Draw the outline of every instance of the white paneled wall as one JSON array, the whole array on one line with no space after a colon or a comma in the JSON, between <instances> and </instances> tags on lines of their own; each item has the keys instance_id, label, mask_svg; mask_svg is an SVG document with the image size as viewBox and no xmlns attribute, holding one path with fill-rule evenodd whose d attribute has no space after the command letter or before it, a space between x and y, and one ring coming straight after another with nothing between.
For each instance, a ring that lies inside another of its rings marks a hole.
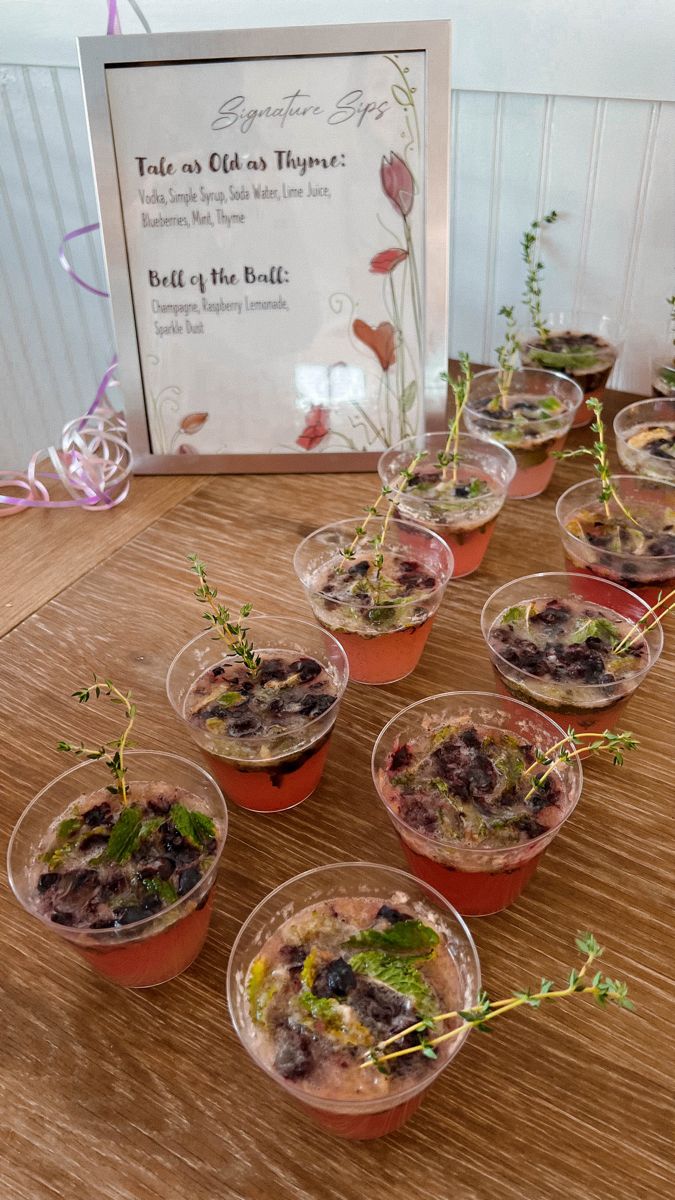
<instances>
[{"instance_id":1,"label":"white paneled wall","mask_svg":"<svg viewBox=\"0 0 675 1200\"><path fill-rule=\"evenodd\" d=\"M608 65L600 63L586 78L570 66L574 86L565 87L559 49L560 31L551 27L551 77L557 94L547 94L521 46L521 90L515 91L513 62L469 67L462 57L462 19L467 57L475 52L475 30L469 15L496 13L487 57L503 51L503 38L523 39L516 20L498 26L505 13L531 15L533 0L485 0L407 4L371 0L372 12L341 12L342 20L458 16L455 33L455 79L461 86L453 95L450 352L466 349L476 359L490 360L501 333L497 310L520 298L523 275L518 239L531 217L555 206L563 219L546 233L544 304L550 308L582 307L622 317L627 327L625 350L614 377L616 386L646 390L651 340L668 338L668 313L664 300L674 289L672 153L675 145L675 105L650 77L642 81L633 61L624 72L633 98L620 98ZM0 19L9 14L9 37L1 41L19 62L0 69L0 467L21 466L35 449L56 439L63 423L87 407L115 346L107 302L84 292L69 280L58 263L58 246L65 231L97 219L78 70L72 65L72 40L77 33L104 32L106 7L102 0L50 5L0 1ZM188 17L172 0L150 0L142 6L154 30L247 24L245 6L194 0ZM265 1L256 7L255 24L335 20L331 4ZM106 284L96 235L74 244L70 256L79 273L101 288ZM610 51L618 57L623 4L614 0L614 25L607 28ZM601 8L606 0L566 0L567 18ZM643 21L661 10L660 0L648 0L641 11ZM120 5L124 29L136 31L139 24ZM48 38L34 24L39 9L44 9ZM599 75L607 95L596 95L591 80Z\"/></svg>"}]
</instances>

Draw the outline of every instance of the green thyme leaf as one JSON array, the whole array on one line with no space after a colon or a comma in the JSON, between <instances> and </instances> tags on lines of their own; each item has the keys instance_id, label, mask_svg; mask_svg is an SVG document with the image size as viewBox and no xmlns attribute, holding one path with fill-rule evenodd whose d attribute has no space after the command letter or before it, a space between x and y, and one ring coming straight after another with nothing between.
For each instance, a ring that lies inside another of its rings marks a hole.
<instances>
[{"instance_id":1,"label":"green thyme leaf","mask_svg":"<svg viewBox=\"0 0 675 1200\"><path fill-rule=\"evenodd\" d=\"M408 960L394 957L381 950L369 950L353 955L349 964L357 974L363 974L385 984L400 993L412 997L418 1010L425 1015L434 1008L434 998L431 990L418 969Z\"/></svg>"},{"instance_id":2,"label":"green thyme leaf","mask_svg":"<svg viewBox=\"0 0 675 1200\"><path fill-rule=\"evenodd\" d=\"M391 954L397 954L417 956L425 955L434 950L440 940L438 933L429 926L418 920L406 920L398 922L388 930L366 929L352 936L345 945L350 948L367 947L387 951Z\"/></svg>"},{"instance_id":3,"label":"green thyme leaf","mask_svg":"<svg viewBox=\"0 0 675 1200\"><path fill-rule=\"evenodd\" d=\"M194 846L199 848L215 835L215 826L213 820L207 815L195 810L190 810L180 804L173 804L169 816L179 833Z\"/></svg>"},{"instance_id":4,"label":"green thyme leaf","mask_svg":"<svg viewBox=\"0 0 675 1200\"><path fill-rule=\"evenodd\" d=\"M134 806L129 806L122 811L112 830L108 844L102 856L106 861L113 861L122 864L129 860L139 843L142 820L141 810Z\"/></svg>"}]
</instances>

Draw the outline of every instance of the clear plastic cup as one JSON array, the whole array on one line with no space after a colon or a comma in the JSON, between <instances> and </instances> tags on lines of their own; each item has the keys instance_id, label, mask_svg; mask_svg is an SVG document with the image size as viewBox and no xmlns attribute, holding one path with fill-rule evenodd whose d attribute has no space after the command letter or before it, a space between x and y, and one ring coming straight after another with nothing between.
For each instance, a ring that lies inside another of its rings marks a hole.
<instances>
[{"instance_id":1,"label":"clear plastic cup","mask_svg":"<svg viewBox=\"0 0 675 1200\"><path fill-rule=\"evenodd\" d=\"M8 850L9 882L16 897L25 909L53 933L65 941L100 974L110 981L130 988L146 988L164 983L183 973L199 954L208 933L213 901L213 889L227 833L227 808L221 791L212 777L198 765L176 755L159 751L130 750L125 753L126 781L133 795L134 784L151 782L181 787L194 797L195 807L213 818L219 828L219 841L213 863L194 888L162 911L137 922L117 928L91 929L57 924L37 911L29 875L36 851L50 826L75 801L89 796L110 784L110 770L100 761L84 761L72 767L50 782L24 811L13 831Z\"/></svg>"},{"instance_id":2,"label":"clear plastic cup","mask_svg":"<svg viewBox=\"0 0 675 1200\"><path fill-rule=\"evenodd\" d=\"M675 440L675 388L672 396L643 400L625 407L618 412L613 422L618 458L628 473L665 480L675 484L675 457L659 449L659 431Z\"/></svg>"},{"instance_id":3,"label":"clear plastic cup","mask_svg":"<svg viewBox=\"0 0 675 1200\"><path fill-rule=\"evenodd\" d=\"M651 363L651 388L653 397L675 399L675 364L674 347L671 346L652 356Z\"/></svg>"},{"instance_id":4,"label":"clear plastic cup","mask_svg":"<svg viewBox=\"0 0 675 1200\"><path fill-rule=\"evenodd\" d=\"M453 578L465 577L478 569L482 562L516 470L514 455L504 446L461 432L458 441L459 464L455 476L452 466L447 468L447 489L424 483L425 473L432 472L439 452L444 451L448 433L427 433L404 439L383 453L378 463L378 472L383 483L391 487L398 517L420 523L443 538L453 554ZM414 455L421 452L426 453L415 472L422 486L411 484L403 491L393 488ZM477 479L488 485L489 491L478 496L455 494L454 479L461 491L468 491L471 483Z\"/></svg>"},{"instance_id":5,"label":"clear plastic cup","mask_svg":"<svg viewBox=\"0 0 675 1200\"><path fill-rule=\"evenodd\" d=\"M563 802L558 823L545 832L524 843L501 848L486 848L428 835L409 825L399 814L386 783L386 766L393 751L424 733L465 722L507 732L524 739L543 752L563 739L565 731L553 720L529 705L493 694L480 692L455 692L435 695L410 705L394 716L382 730L373 749L372 770L375 787L397 832L410 867L417 876L440 891L462 915L492 915L514 903L533 874L544 852L574 809L581 793L582 771L578 758L571 759L569 765L556 768L555 773L563 789Z\"/></svg>"},{"instance_id":6,"label":"clear plastic cup","mask_svg":"<svg viewBox=\"0 0 675 1200\"><path fill-rule=\"evenodd\" d=\"M624 333L618 322L606 315L582 310L557 310L544 315L544 323L550 331L550 336L543 340L536 329L529 329L520 335L521 346L520 355L523 364L562 372L577 382L583 390L584 401L577 410L573 424L575 428L587 425L595 418L585 402L592 396L602 399L608 378L621 351ZM557 345L555 340L561 337L570 342L570 349ZM596 339L595 358L593 361L593 342L589 339Z\"/></svg>"},{"instance_id":7,"label":"clear plastic cup","mask_svg":"<svg viewBox=\"0 0 675 1200\"><path fill-rule=\"evenodd\" d=\"M592 575L564 572L546 572L522 577L500 587L487 600L481 613L481 627L500 691L544 711L566 729L571 726L578 732L602 732L608 728L618 728L622 712L631 696L659 658L663 644L663 633L659 624L644 636L649 650L644 667L610 683L561 682L539 677L509 662L490 642L490 633L501 614L510 607L525 604L534 599L574 597L609 610L630 622L638 622L650 609L640 597L625 588Z\"/></svg>"},{"instance_id":8,"label":"clear plastic cup","mask_svg":"<svg viewBox=\"0 0 675 1200\"><path fill-rule=\"evenodd\" d=\"M537 400L552 395L563 405L562 411L534 420L518 421L492 415L481 407L483 402L499 396L500 371L496 369L480 372L472 380L464 413L464 422L469 432L483 439L490 439L506 446L513 453L517 469L508 490L509 498L524 499L540 495L549 484L556 464L553 454L564 447L574 416L583 398L581 388L564 374L533 368L522 368L513 372L509 392L511 398Z\"/></svg>"},{"instance_id":9,"label":"clear plastic cup","mask_svg":"<svg viewBox=\"0 0 675 1200\"><path fill-rule=\"evenodd\" d=\"M246 620L252 641L257 653L289 651L296 655L313 657L325 669L337 694L336 702L324 713L307 719L297 728L271 735L232 737L197 726L189 720L188 709L191 688L204 672L226 660L227 649L223 641L210 629L191 640L174 658L167 673L166 688L170 703L201 751L228 799L250 811L268 813L288 810L309 798L319 785L329 751L330 738L348 678L347 658L338 641L329 633L304 620L271 616L256 616Z\"/></svg>"},{"instance_id":10,"label":"clear plastic cup","mask_svg":"<svg viewBox=\"0 0 675 1200\"><path fill-rule=\"evenodd\" d=\"M675 552L656 555L634 554L593 546L587 539L573 533L575 520L582 511L602 511L597 478L574 485L562 494L556 505L556 512L566 563L571 571L589 573L629 588L649 604L655 604L661 593L666 594L675 586ZM639 476L617 475L611 478L629 511L653 511L658 521L667 509L675 511L675 484ZM610 512L619 512L614 501L609 500ZM675 521L671 532L675 533Z\"/></svg>"},{"instance_id":11,"label":"clear plastic cup","mask_svg":"<svg viewBox=\"0 0 675 1200\"><path fill-rule=\"evenodd\" d=\"M424 1077L406 1086L404 1081L384 1097L340 1098L312 1092L300 1083L279 1076L265 1057L249 1016L245 981L250 964L281 924L310 905L340 897L382 897L383 901L400 892L404 892L408 903L419 901L431 906L445 936L448 964L459 999L457 1009L467 1009L476 1003L481 983L477 952L469 930L461 918L438 891L401 870L366 862L332 864L312 869L289 880L269 894L251 913L244 923L233 945L228 966L227 991L230 1014L237 1036L255 1064L289 1094L316 1123L329 1132L350 1139L362 1140L380 1137L399 1129L417 1109L427 1090L458 1052L467 1035L464 1031L444 1044L446 1048L430 1066Z\"/></svg>"},{"instance_id":12,"label":"clear plastic cup","mask_svg":"<svg viewBox=\"0 0 675 1200\"><path fill-rule=\"evenodd\" d=\"M392 683L409 675L417 666L453 568L452 554L444 540L435 533L418 524L392 519L387 528L386 545L435 579L435 585L416 598L393 602L384 595L373 611L376 621L354 605L336 600L323 590L321 572L331 565L343 562L340 551L351 544L355 529L362 523L364 517L355 517L322 527L302 540L294 555L294 567L317 621L332 632L342 645L349 661L349 677L354 682L373 684ZM356 558L372 558L371 538L383 530L383 518L377 517L370 520L365 535L356 547Z\"/></svg>"}]
</instances>

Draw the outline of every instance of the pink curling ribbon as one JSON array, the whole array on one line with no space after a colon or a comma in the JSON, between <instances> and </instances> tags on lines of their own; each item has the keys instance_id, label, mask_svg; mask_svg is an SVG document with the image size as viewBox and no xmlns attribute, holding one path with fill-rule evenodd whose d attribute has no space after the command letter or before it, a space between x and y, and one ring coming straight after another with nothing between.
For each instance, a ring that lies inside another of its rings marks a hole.
<instances>
[{"instance_id":1,"label":"pink curling ribbon","mask_svg":"<svg viewBox=\"0 0 675 1200\"><path fill-rule=\"evenodd\" d=\"M95 397L86 414L69 422L63 430L59 447L52 446L33 455L24 474L0 470L0 486L18 491L20 495L9 495L0 490L0 516L13 515L30 507L49 508L81 507L93 511L109 509L121 503L128 494L132 469L132 455L126 440L126 420L110 403L106 392L118 382L112 378L118 364L115 358L100 381ZM65 235L59 249L59 260L63 268L76 283L94 295L107 298L110 294L86 282L73 269L64 250L70 241L100 229L97 222L76 229ZM121 34L117 0L108 0L107 35ZM55 501L50 497L48 484L61 483L70 498ZM148 33L151 29L135 0L127 0Z\"/></svg>"}]
</instances>

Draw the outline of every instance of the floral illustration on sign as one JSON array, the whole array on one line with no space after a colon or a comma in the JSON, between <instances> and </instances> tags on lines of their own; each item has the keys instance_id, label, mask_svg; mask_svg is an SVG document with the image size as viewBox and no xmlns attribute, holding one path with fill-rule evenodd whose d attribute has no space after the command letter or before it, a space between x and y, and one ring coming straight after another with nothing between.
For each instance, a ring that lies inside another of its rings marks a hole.
<instances>
[{"instance_id":1,"label":"floral illustration on sign","mask_svg":"<svg viewBox=\"0 0 675 1200\"><path fill-rule=\"evenodd\" d=\"M185 455L199 454L198 450L188 442L180 440L186 436L191 437L200 431L210 417L208 411L195 411L182 415L172 433L170 427L174 425L180 411L179 399L183 393L179 387L168 384L157 393L148 387L151 408L154 418L152 422L153 452L164 454L177 453ZM149 363L155 368L159 366L160 360L156 355L147 355Z\"/></svg>"},{"instance_id":2,"label":"floral illustration on sign","mask_svg":"<svg viewBox=\"0 0 675 1200\"><path fill-rule=\"evenodd\" d=\"M330 409L322 418L320 439L307 434L315 418L317 405L313 404L306 414L307 426L296 443L309 451L329 448L324 443L330 434L355 452L389 446L400 439L415 433L418 426L417 407L421 393L420 378L423 355L422 330L422 293L410 218L419 192L413 161L419 159L420 137L413 85L408 80L409 67L401 67L395 55L385 55L397 73L390 93L403 114L402 147L383 155L379 167L380 184L383 195L400 220L399 230L389 228L379 214L377 220L392 240L389 246L376 252L369 260L369 273L382 277L382 312L365 314L370 320L355 316L356 304L351 296L336 292L329 299L331 310L338 316L347 311L347 332L356 350L370 353L380 369L375 401L366 405L364 396L349 398L351 435L330 426ZM406 335L407 318L410 312L414 329L411 346Z\"/></svg>"}]
</instances>

